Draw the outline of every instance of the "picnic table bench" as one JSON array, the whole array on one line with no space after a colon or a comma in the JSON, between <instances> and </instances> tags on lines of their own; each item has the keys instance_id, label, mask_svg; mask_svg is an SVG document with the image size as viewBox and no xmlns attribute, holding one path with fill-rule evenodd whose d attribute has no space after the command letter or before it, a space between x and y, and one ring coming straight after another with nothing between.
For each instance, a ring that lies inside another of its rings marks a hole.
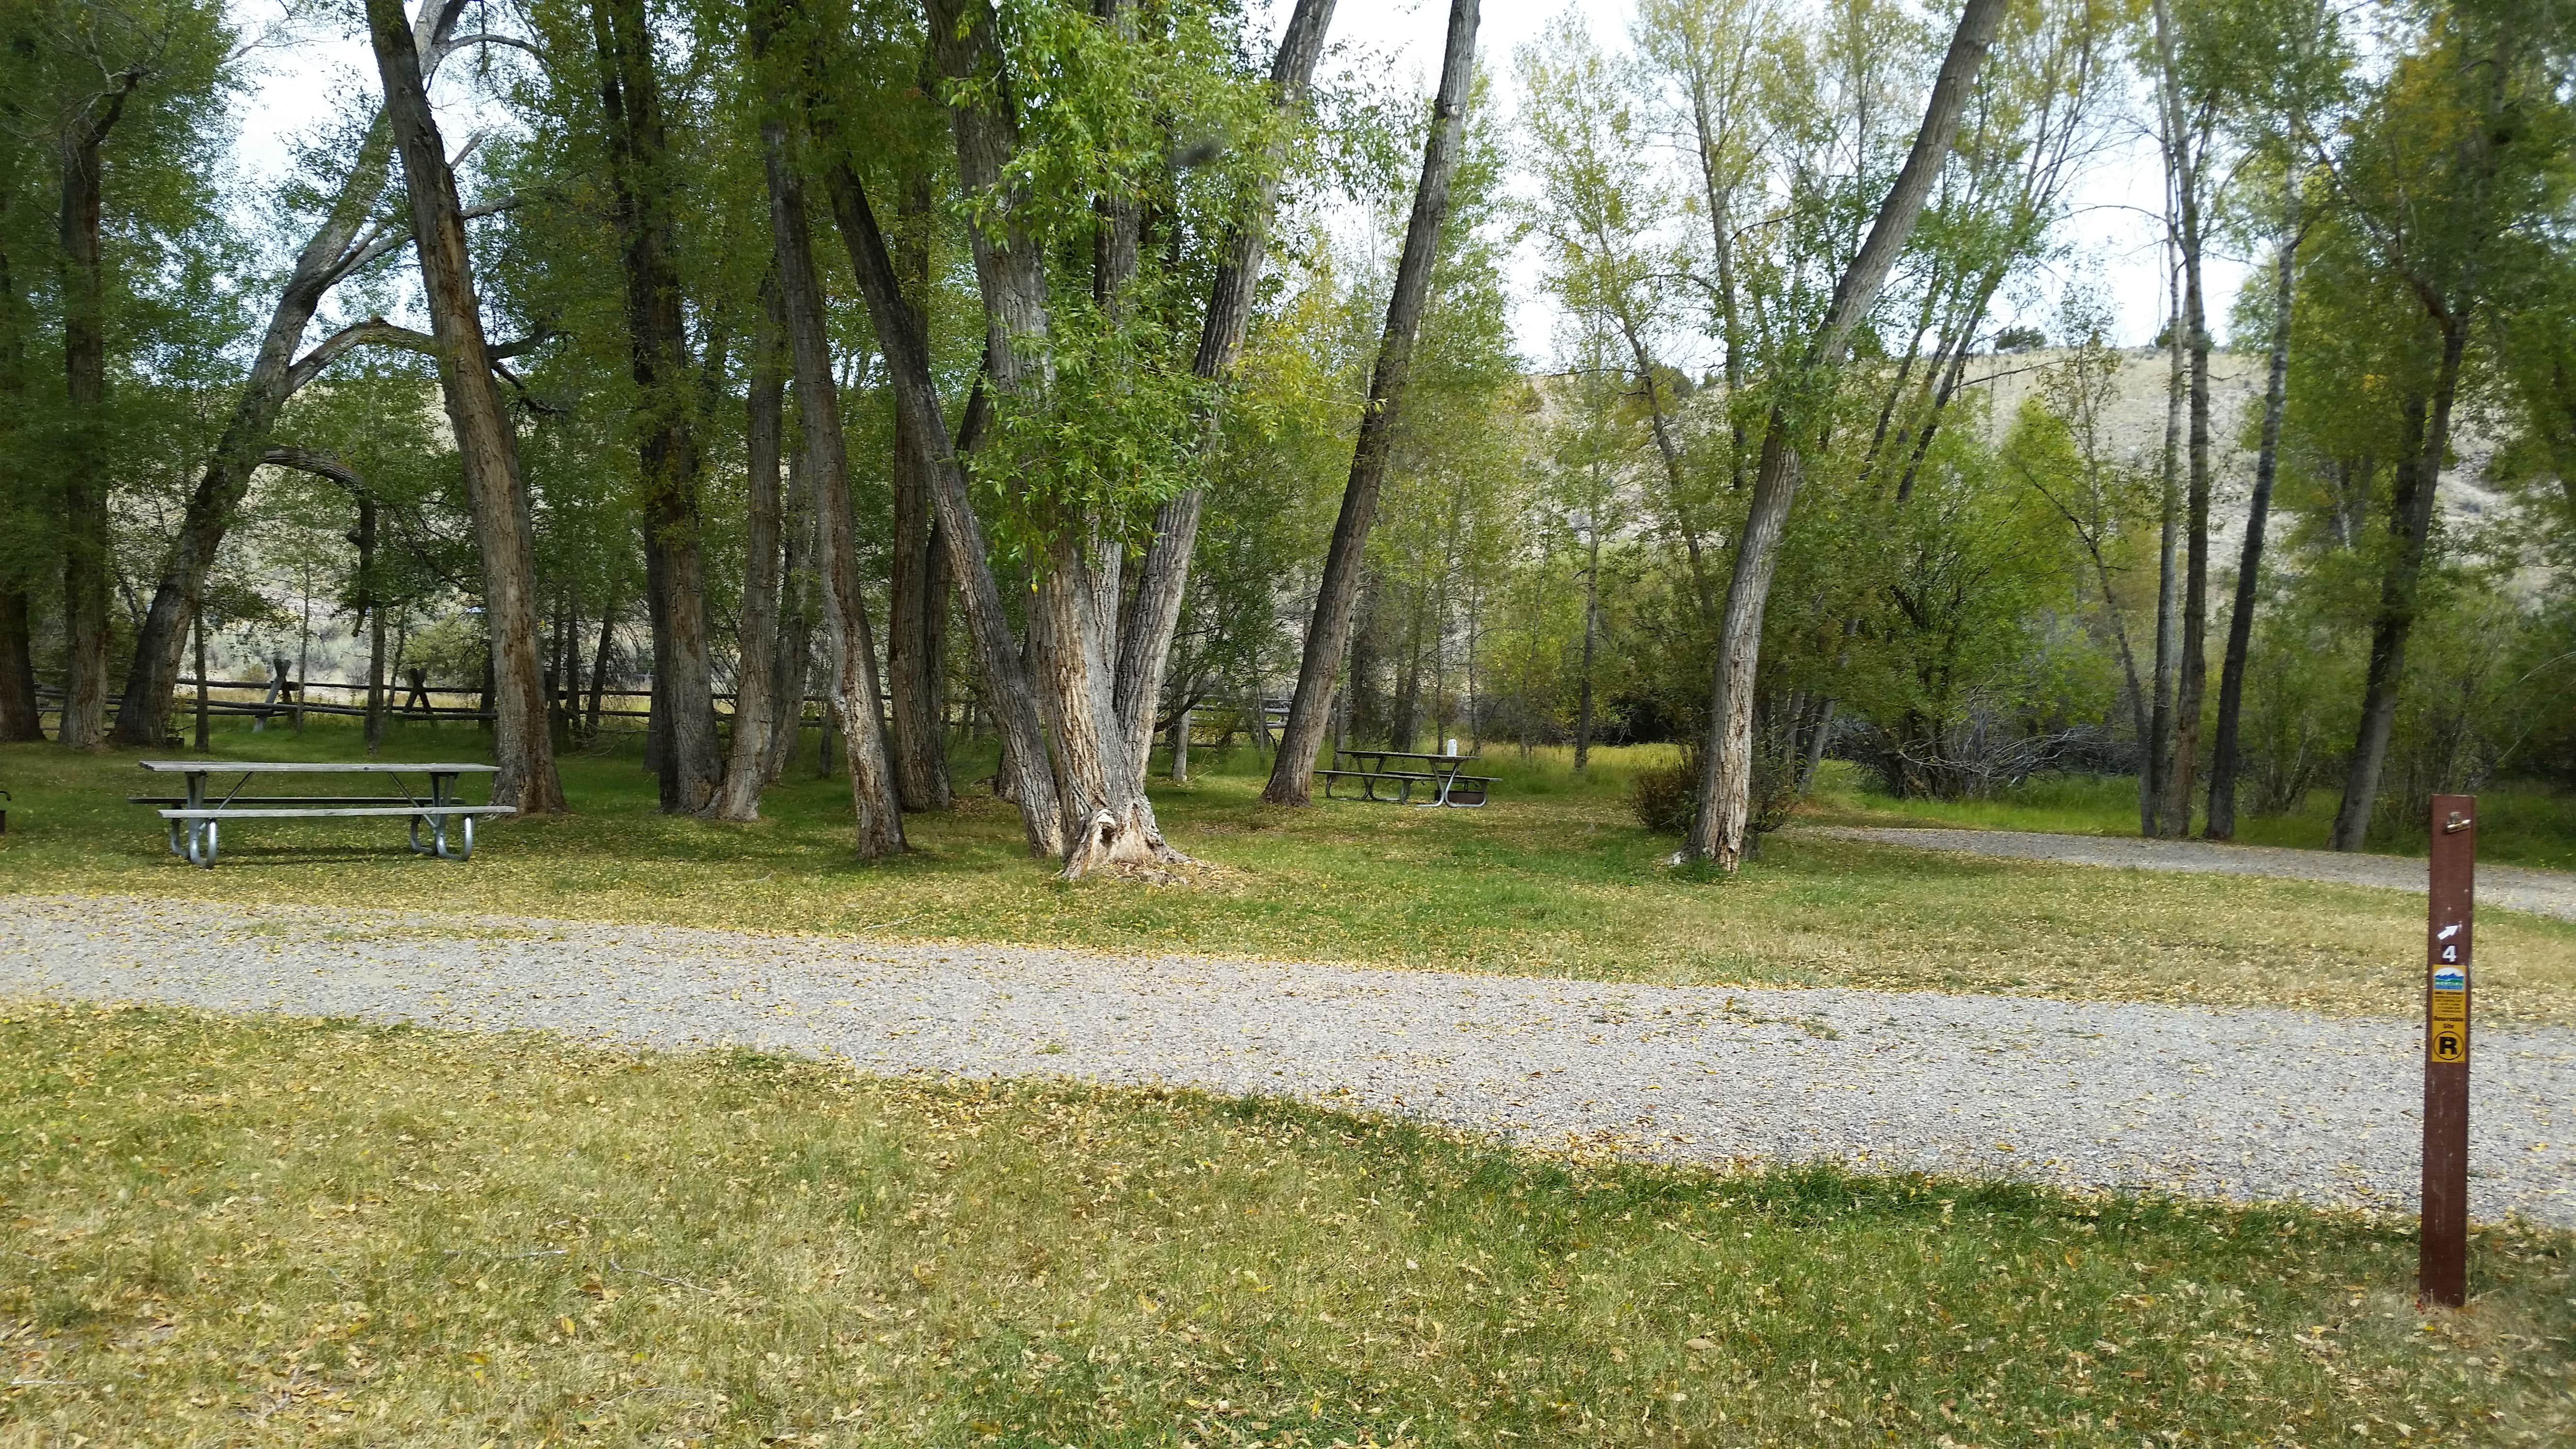
<instances>
[{"instance_id":1,"label":"picnic table bench","mask_svg":"<svg viewBox=\"0 0 2576 1449\"><path fill-rule=\"evenodd\" d=\"M153 805L167 826L171 852L210 870L217 854L220 822L256 819L408 817L411 850L456 862L471 858L476 817L515 814L515 807L463 804L456 783L465 774L497 774L495 765L449 763L315 763L146 760L137 763L146 771L184 776L184 796L128 796L129 803ZM354 774L388 778L396 794L242 796L253 777L284 774ZM241 777L210 803L208 776L233 774ZM403 777L425 776L427 794L413 792ZM422 842L423 825L430 827L430 843ZM457 839L451 846L450 823L456 827Z\"/></svg>"},{"instance_id":2,"label":"picnic table bench","mask_svg":"<svg viewBox=\"0 0 2576 1449\"><path fill-rule=\"evenodd\" d=\"M1480 808L1487 802L1490 786L1499 778L1464 774L1464 770L1477 761L1478 756L1385 750L1335 750L1334 768L1316 771L1326 781L1326 799L1351 798L1387 803L1414 804L1412 797L1417 789L1429 790L1433 798L1420 803L1421 808ZM1349 797L1335 795L1336 787L1354 781L1360 794Z\"/></svg>"}]
</instances>

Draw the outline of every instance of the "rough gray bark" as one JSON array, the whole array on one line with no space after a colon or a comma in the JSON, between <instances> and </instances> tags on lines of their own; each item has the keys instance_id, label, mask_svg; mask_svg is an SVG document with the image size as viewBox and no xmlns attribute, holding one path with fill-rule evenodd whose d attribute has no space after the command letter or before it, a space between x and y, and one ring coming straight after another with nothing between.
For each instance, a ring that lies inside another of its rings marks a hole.
<instances>
[{"instance_id":1,"label":"rough gray bark","mask_svg":"<svg viewBox=\"0 0 2576 1449\"><path fill-rule=\"evenodd\" d=\"M1830 388L1851 334L1873 305L1949 154L1971 86L1994 39L2004 0L1967 0L1911 150L1862 245L1839 280L1829 312L1806 351L1789 397L1773 404L1721 623L1699 804L1682 856L1713 861L1732 874L1744 853L1753 763L1753 715L1763 617L1779 547L1800 478L1798 440L1809 424L1804 412L1822 399L1797 396Z\"/></svg>"},{"instance_id":2,"label":"rough gray bark","mask_svg":"<svg viewBox=\"0 0 2576 1449\"><path fill-rule=\"evenodd\" d=\"M670 193L671 157L648 21L642 0L594 0L590 7L607 156L611 214L619 235L630 372L635 385L643 541L659 697L662 705L661 806L667 813L708 811L723 774L723 757L713 703L699 504L704 464L697 432L696 372L688 344L677 258L675 199Z\"/></svg>"},{"instance_id":3,"label":"rough gray bark","mask_svg":"<svg viewBox=\"0 0 2576 1449\"><path fill-rule=\"evenodd\" d=\"M1271 139L1254 199L1229 235L1212 285L1192 369L1197 377L1220 384L1232 375L1242 349L1257 296L1295 121L1303 112L1334 10L1334 0L1298 0L1270 71L1272 97L1280 122ZM1114 697L1118 728L1143 771L1172 644L1182 611L1205 499L1204 487L1193 487L1165 502L1156 513L1153 535L1138 565L1135 590L1121 629ZM1212 412L1203 424L1201 456L1212 453L1216 419Z\"/></svg>"},{"instance_id":4,"label":"rough gray bark","mask_svg":"<svg viewBox=\"0 0 2576 1449\"><path fill-rule=\"evenodd\" d=\"M972 509L963 469L943 421L921 321L901 296L898 276L861 183L849 166L830 154L833 131L827 118L809 111L818 144L827 154L826 175L839 225L870 314L899 414L910 414L908 430L917 447L927 450L926 474L951 573L955 575L984 682L986 705L1005 737L1004 769L1033 854L1056 858L1065 850L1066 833L1035 702L989 561L981 522Z\"/></svg>"},{"instance_id":5,"label":"rough gray bark","mask_svg":"<svg viewBox=\"0 0 2576 1449\"><path fill-rule=\"evenodd\" d=\"M1311 779L1329 722L1336 674L1349 644L1355 598L1401 402L1462 142L1480 15L1479 0L1451 0L1443 67L1435 96L1422 168L1346 487L1306 635L1297 684L1263 799L1270 804L1301 806L1311 803Z\"/></svg>"},{"instance_id":6,"label":"rough gray bark","mask_svg":"<svg viewBox=\"0 0 2576 1449\"><path fill-rule=\"evenodd\" d=\"M521 816L559 813L565 806L553 756L537 640L538 613L527 496L520 480L514 433L495 382L472 279L461 206L428 97L414 35L398 0L366 0L369 29L385 90L385 111L401 161L447 411L458 448L481 557L483 592L494 657L495 803L515 806Z\"/></svg>"},{"instance_id":7,"label":"rough gray bark","mask_svg":"<svg viewBox=\"0 0 2576 1449\"><path fill-rule=\"evenodd\" d=\"M2176 838L2189 835L2206 684L2205 658L2211 490L2210 337L2206 326L2200 184L2206 125L2195 128L2182 110L2167 0L2155 0L2156 37L2165 71L2164 100L2168 115L2179 243L2184 275L2183 333L2188 359L2188 484L2186 500L2184 589L2181 610L2181 649L2175 692L2173 755L2165 780L2160 826Z\"/></svg>"},{"instance_id":8,"label":"rough gray bark","mask_svg":"<svg viewBox=\"0 0 2576 1449\"><path fill-rule=\"evenodd\" d=\"M2297 183L2293 180L2285 190L2286 216L2275 268L2275 313L2257 463L2235 589L2215 727L2205 831L2208 840L2231 840L2234 836L2241 708L2270 502L2277 475L2279 447L2286 406L2286 391L2294 297L2295 259L2301 232Z\"/></svg>"},{"instance_id":9,"label":"rough gray bark","mask_svg":"<svg viewBox=\"0 0 2576 1449\"><path fill-rule=\"evenodd\" d=\"M831 664L825 695L840 722L853 804L857 852L867 859L900 852L906 843L884 735L882 699L858 575L845 449L818 279L814 270L802 180L788 151L784 123L773 119L761 128L781 293L815 518L815 564Z\"/></svg>"},{"instance_id":10,"label":"rough gray bark","mask_svg":"<svg viewBox=\"0 0 2576 1449\"><path fill-rule=\"evenodd\" d=\"M105 298L101 244L104 142L147 73L139 65L117 76L70 119L60 143L59 269L67 415L60 455L64 611L68 674L56 742L75 749L103 743L109 662L110 540ZM150 739L158 742L167 691L154 708Z\"/></svg>"},{"instance_id":11,"label":"rough gray bark","mask_svg":"<svg viewBox=\"0 0 2576 1449\"><path fill-rule=\"evenodd\" d=\"M784 318L775 277L763 286L761 327L754 344L746 412L747 504L746 565L738 638L733 727L728 760L711 814L718 819L740 822L757 819L761 788L768 782L772 737L780 719L772 683L780 613L781 469L784 399Z\"/></svg>"},{"instance_id":12,"label":"rough gray bark","mask_svg":"<svg viewBox=\"0 0 2576 1449\"><path fill-rule=\"evenodd\" d=\"M300 361L293 356L325 295L359 267L388 253L408 236L402 228L376 226L376 206L388 181L392 136L380 114L363 137L337 195L290 268L229 419L185 505L181 523L138 632L114 733L118 742L141 745L153 742L158 706L174 689L191 616L223 538L232 524L284 403L331 359L367 336L353 329ZM413 26L425 82L460 44L452 32L466 0L421 0ZM498 208L478 206L468 217Z\"/></svg>"}]
</instances>

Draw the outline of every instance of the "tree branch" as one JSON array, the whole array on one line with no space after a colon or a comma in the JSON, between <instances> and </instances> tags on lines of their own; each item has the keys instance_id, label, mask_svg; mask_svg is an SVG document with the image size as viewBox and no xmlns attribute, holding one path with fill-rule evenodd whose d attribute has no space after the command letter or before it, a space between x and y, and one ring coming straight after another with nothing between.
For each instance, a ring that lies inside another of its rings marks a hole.
<instances>
[{"instance_id":1,"label":"tree branch","mask_svg":"<svg viewBox=\"0 0 2576 1449\"><path fill-rule=\"evenodd\" d=\"M334 284L363 267L400 249L413 239L407 221L391 227L356 245L327 275L326 285ZM515 209L522 204L524 198L514 192L464 208L460 214L467 221L492 216Z\"/></svg>"},{"instance_id":2,"label":"tree branch","mask_svg":"<svg viewBox=\"0 0 2576 1449\"><path fill-rule=\"evenodd\" d=\"M369 490L363 478L344 461L330 453L293 444L274 443L262 452L262 464L291 468L329 479L355 495L365 496Z\"/></svg>"},{"instance_id":3,"label":"tree branch","mask_svg":"<svg viewBox=\"0 0 2576 1449\"><path fill-rule=\"evenodd\" d=\"M436 358L440 353L435 339L428 334L394 324L379 316L345 327L319 343L289 368L285 389L290 396L306 385L331 363L358 346L372 344L389 346ZM525 337L489 347L494 372L525 392L525 385L498 362L503 359L526 355L542 345L551 334L542 327ZM532 401L532 405L546 411L553 411Z\"/></svg>"}]
</instances>

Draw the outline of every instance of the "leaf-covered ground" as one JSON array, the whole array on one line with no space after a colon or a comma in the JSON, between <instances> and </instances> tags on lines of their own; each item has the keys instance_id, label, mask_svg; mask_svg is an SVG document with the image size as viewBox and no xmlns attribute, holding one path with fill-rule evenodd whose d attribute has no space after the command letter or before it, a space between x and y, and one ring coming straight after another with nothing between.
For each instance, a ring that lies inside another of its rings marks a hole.
<instances>
[{"instance_id":1,"label":"leaf-covered ground","mask_svg":"<svg viewBox=\"0 0 2576 1449\"><path fill-rule=\"evenodd\" d=\"M1158 787L1158 808L1174 841L1221 870L1188 888L1099 879L1067 886L1025 856L1011 807L968 788L956 813L907 818L913 851L876 865L852 857L846 785L801 772L769 793L761 823L734 828L661 815L632 751L567 759L568 818L495 827L466 867L411 858L388 821L283 823L228 828L220 868L198 872L168 854L154 819L122 798L150 782L126 753L70 754L41 745L0 747L0 781L18 795L0 849L0 888L389 906L770 930L1070 945L1689 984L1847 985L2408 1014L2420 1007L2421 898L2355 887L1953 858L1850 842L1779 837L1731 883L1665 867L1674 842L1640 829L1625 806L1626 779L1645 751L1603 750L1591 779L1575 780L1560 755L1522 764L1499 747L1486 764L1505 779L1486 810L1425 810L1336 802L1297 812L1258 803L1259 760L1202 750L1192 785ZM2485 1020L2576 1024L2576 925L2490 911L2480 919L2480 1013ZM221 732L219 754L272 759L354 756L353 732L317 723L306 734ZM487 743L476 731L415 726L396 732L391 758L481 758Z\"/></svg>"},{"instance_id":2,"label":"leaf-covered ground","mask_svg":"<svg viewBox=\"0 0 2576 1449\"><path fill-rule=\"evenodd\" d=\"M2399 1225L2302 1211L2063 1196L2030 1188L1806 1171L1724 1175L1526 1158L1408 1126L1268 1103L1039 1084L960 1086L866 1078L775 1057L596 1053L549 1040L21 1002L0 1006L0 1358L0 1445L641 1443L893 1445L2565 1443L2576 1430L2570 1237L2501 1226L2477 1232L2467 1314L2414 1312L2412 1235Z\"/></svg>"}]
</instances>

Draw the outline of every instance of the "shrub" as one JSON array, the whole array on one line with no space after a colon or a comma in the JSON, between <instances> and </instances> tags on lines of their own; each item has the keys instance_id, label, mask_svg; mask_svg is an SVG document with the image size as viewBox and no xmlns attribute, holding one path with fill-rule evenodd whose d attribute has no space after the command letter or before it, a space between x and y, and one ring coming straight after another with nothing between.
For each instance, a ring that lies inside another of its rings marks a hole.
<instances>
[{"instance_id":1,"label":"shrub","mask_svg":"<svg viewBox=\"0 0 2576 1449\"><path fill-rule=\"evenodd\" d=\"M1686 834L1695 816L1701 764L1701 750L1695 742L1684 744L1675 763L1641 769L1632 776L1629 795L1631 810L1646 828L1659 833Z\"/></svg>"}]
</instances>

